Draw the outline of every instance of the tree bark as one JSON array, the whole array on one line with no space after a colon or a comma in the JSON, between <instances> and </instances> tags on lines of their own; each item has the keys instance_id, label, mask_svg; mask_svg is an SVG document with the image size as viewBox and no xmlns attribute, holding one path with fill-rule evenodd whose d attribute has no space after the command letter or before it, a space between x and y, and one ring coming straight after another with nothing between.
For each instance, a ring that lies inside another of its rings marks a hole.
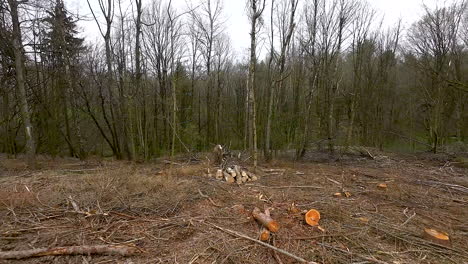
<instances>
[{"instance_id":1,"label":"tree bark","mask_svg":"<svg viewBox=\"0 0 468 264\"><path fill-rule=\"evenodd\" d=\"M24 68L23 55L22 42L22 38L19 20L18 15L18 1L14 0L8 0L10 8L10 12L12 20L13 30L13 45L15 61L16 78L17 84L18 96L22 120L25 128L26 144L26 153L29 167L34 168L35 166L35 156L36 146L34 136L33 127L31 121L31 116L27 99Z\"/></svg>"}]
</instances>

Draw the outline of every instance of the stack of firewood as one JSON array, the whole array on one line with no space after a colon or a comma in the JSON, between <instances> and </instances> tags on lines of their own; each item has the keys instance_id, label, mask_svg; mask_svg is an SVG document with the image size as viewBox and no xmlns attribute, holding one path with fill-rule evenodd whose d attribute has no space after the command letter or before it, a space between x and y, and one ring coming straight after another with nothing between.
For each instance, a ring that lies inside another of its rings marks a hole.
<instances>
[{"instance_id":1,"label":"stack of firewood","mask_svg":"<svg viewBox=\"0 0 468 264\"><path fill-rule=\"evenodd\" d=\"M234 166L227 167L224 169L219 169L216 171L215 178L218 180L223 180L229 183L233 183L242 184L250 181L254 181L258 180L258 176L251 172L246 169L242 168L238 165L234 165Z\"/></svg>"}]
</instances>

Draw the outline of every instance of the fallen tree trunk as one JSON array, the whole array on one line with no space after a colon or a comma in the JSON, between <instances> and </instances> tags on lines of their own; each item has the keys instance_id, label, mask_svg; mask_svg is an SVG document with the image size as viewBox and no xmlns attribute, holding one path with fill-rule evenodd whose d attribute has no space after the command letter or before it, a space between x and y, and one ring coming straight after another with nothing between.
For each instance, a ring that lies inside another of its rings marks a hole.
<instances>
[{"instance_id":1,"label":"fallen tree trunk","mask_svg":"<svg viewBox=\"0 0 468 264\"><path fill-rule=\"evenodd\" d=\"M103 255L114 255L129 256L135 254L137 250L133 247L118 245L95 245L93 246L75 246L65 247L45 248L41 248L28 250L14 251L10 251L0 252L0 259L21 259L35 257L47 256L70 255L92 255L96 254Z\"/></svg>"}]
</instances>

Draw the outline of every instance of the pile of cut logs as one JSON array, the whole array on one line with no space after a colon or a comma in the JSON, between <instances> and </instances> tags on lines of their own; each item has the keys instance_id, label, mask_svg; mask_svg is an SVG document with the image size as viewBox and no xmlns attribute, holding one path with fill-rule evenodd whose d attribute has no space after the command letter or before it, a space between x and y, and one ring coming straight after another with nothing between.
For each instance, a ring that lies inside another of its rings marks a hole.
<instances>
[{"instance_id":1,"label":"pile of cut logs","mask_svg":"<svg viewBox=\"0 0 468 264\"><path fill-rule=\"evenodd\" d=\"M258 180L258 176L251 172L237 165L233 165L235 166L227 167L224 169L219 169L216 171L215 178L218 180L224 180L229 183L233 183L242 184L250 181L254 181Z\"/></svg>"}]
</instances>

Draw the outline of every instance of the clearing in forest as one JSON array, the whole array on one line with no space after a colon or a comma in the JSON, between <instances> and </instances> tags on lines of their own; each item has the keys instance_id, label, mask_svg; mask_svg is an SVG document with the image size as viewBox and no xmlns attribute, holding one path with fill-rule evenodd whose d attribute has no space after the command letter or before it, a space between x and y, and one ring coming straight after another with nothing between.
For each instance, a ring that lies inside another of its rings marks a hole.
<instances>
[{"instance_id":1,"label":"clearing in forest","mask_svg":"<svg viewBox=\"0 0 468 264\"><path fill-rule=\"evenodd\" d=\"M215 167L204 162L201 154L199 160L180 158L173 162L161 160L146 165L120 161L80 161L68 159L54 160L40 159L41 169L28 171L23 160L1 159L2 168L0 180L0 257L12 252L53 247L100 246L92 251L127 250L130 256L79 253L80 248L66 248L61 250L75 250L76 255L63 255L55 250L56 256L31 257L18 260L0 260L0 263L298 263L302 259L315 263L466 263L468 259L468 206L468 170L453 162L433 156L411 156L386 153L373 159L347 156L334 161L306 159L300 162L277 160L267 165L263 163L257 170L258 180L238 185L207 176L207 170L216 171ZM278 232L271 234L265 245L257 242L262 228L252 217L252 211L256 206L262 213L266 208L279 226ZM311 209L320 212L319 226L310 226L304 220L304 212ZM448 242L430 238L429 228L447 234ZM247 164L238 164L252 170Z\"/></svg>"}]
</instances>

